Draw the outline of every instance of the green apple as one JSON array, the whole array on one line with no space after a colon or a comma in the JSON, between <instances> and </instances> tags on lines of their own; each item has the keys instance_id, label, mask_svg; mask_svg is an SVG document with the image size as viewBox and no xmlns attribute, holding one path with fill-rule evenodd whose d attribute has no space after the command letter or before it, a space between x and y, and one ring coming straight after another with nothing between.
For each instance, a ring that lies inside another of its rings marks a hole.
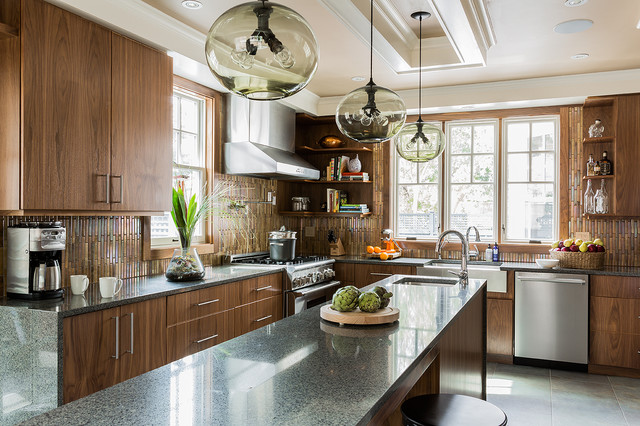
<instances>
[{"instance_id":1,"label":"green apple","mask_svg":"<svg viewBox=\"0 0 640 426\"><path fill-rule=\"evenodd\" d=\"M588 250L588 244L587 246L586 242L583 242L579 247L580 252L587 252Z\"/></svg>"},{"instance_id":2,"label":"green apple","mask_svg":"<svg viewBox=\"0 0 640 426\"><path fill-rule=\"evenodd\" d=\"M574 244L580 246L583 242L584 241L580 239L576 239L574 242Z\"/></svg>"},{"instance_id":3,"label":"green apple","mask_svg":"<svg viewBox=\"0 0 640 426\"><path fill-rule=\"evenodd\" d=\"M570 238L565 240L564 239L563 243L565 247L570 247L573 243L573 239Z\"/></svg>"},{"instance_id":4,"label":"green apple","mask_svg":"<svg viewBox=\"0 0 640 426\"><path fill-rule=\"evenodd\" d=\"M559 241L555 241L557 242L553 242L551 246L551 247L555 249L556 247L557 249L559 245Z\"/></svg>"},{"instance_id":5,"label":"green apple","mask_svg":"<svg viewBox=\"0 0 640 426\"><path fill-rule=\"evenodd\" d=\"M593 241L586 241L585 243L588 245L593 244Z\"/></svg>"},{"instance_id":6,"label":"green apple","mask_svg":"<svg viewBox=\"0 0 640 426\"><path fill-rule=\"evenodd\" d=\"M599 238L598 238L593 241L593 244L598 245L604 246L602 245L604 245L602 240Z\"/></svg>"}]
</instances>

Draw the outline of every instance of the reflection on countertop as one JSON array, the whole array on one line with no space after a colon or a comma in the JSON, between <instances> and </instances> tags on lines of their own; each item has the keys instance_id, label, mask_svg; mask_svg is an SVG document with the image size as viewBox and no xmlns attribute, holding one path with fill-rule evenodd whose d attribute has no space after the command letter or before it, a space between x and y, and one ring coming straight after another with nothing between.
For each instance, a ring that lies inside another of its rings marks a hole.
<instances>
[{"instance_id":1,"label":"reflection on countertop","mask_svg":"<svg viewBox=\"0 0 640 426\"><path fill-rule=\"evenodd\" d=\"M387 286L394 294L391 305L400 309L400 321L389 325L363 327L355 326L339 326L320 319L320 307L315 307L94 394L30 420L25 424L102 424L199 424L222 425L246 424L259 425L329 425L366 424L395 390L401 385L406 373L418 363L421 355L434 347L445 328L474 296L481 297L485 284L480 280L470 280L469 287L393 284L403 276L395 275L375 284Z\"/></svg>"}]
</instances>

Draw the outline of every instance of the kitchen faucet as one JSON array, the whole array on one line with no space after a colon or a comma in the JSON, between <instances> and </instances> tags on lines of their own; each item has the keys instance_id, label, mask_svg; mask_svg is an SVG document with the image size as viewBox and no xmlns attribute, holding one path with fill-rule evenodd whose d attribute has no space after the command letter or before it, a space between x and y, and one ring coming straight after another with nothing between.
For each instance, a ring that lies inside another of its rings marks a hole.
<instances>
[{"instance_id":1,"label":"kitchen faucet","mask_svg":"<svg viewBox=\"0 0 640 426\"><path fill-rule=\"evenodd\" d=\"M469 226L466 231L466 238L468 243L470 241L469 236L471 229L475 230L476 237L475 242L480 242L481 241L480 234L478 230L475 226ZM471 260L471 257L477 258L479 254L479 249L478 251L477 245L474 244L475 250L469 250L468 255L468 260Z\"/></svg>"},{"instance_id":2,"label":"kitchen faucet","mask_svg":"<svg viewBox=\"0 0 640 426\"><path fill-rule=\"evenodd\" d=\"M455 230L446 230L439 235L438 240L436 246L436 252L440 258L440 252L443 246L443 240L447 235L452 234L456 236L460 239L462 247L461 266L460 272L449 271L449 273L453 274L459 277L462 287L466 287L468 283L467 261L469 249L468 244L468 240L459 232Z\"/></svg>"}]
</instances>

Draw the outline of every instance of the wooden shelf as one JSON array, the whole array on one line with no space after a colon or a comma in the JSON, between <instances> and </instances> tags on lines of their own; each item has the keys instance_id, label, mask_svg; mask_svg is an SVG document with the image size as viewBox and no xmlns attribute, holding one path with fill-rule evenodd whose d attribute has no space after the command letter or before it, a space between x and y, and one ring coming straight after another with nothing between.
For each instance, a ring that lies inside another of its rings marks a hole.
<instances>
[{"instance_id":1,"label":"wooden shelf","mask_svg":"<svg viewBox=\"0 0 640 426\"><path fill-rule=\"evenodd\" d=\"M317 180L302 180L302 182L316 184L371 184L374 182L370 180L368 181L355 180L341 181L335 180L337 181Z\"/></svg>"},{"instance_id":2,"label":"wooden shelf","mask_svg":"<svg viewBox=\"0 0 640 426\"><path fill-rule=\"evenodd\" d=\"M4 39L8 38L17 37L18 35L18 29L14 27L0 22L0 39Z\"/></svg>"},{"instance_id":3,"label":"wooden shelf","mask_svg":"<svg viewBox=\"0 0 640 426\"><path fill-rule=\"evenodd\" d=\"M350 147L336 148L313 148L307 146L301 147L296 151L299 153L311 154L334 153L351 153L368 152L372 152L372 149L364 147L354 147L348 148Z\"/></svg>"},{"instance_id":4,"label":"wooden shelf","mask_svg":"<svg viewBox=\"0 0 640 426\"><path fill-rule=\"evenodd\" d=\"M620 219L636 219L639 217L637 216L618 215L616 214L611 213L605 214L591 214L583 213L583 215L582 216L588 219L607 219L611 218Z\"/></svg>"},{"instance_id":5,"label":"wooden shelf","mask_svg":"<svg viewBox=\"0 0 640 426\"><path fill-rule=\"evenodd\" d=\"M596 107L611 106L615 103L615 98L613 97L597 97L593 98L586 98L583 106L587 108L592 107Z\"/></svg>"},{"instance_id":6,"label":"wooden shelf","mask_svg":"<svg viewBox=\"0 0 640 426\"><path fill-rule=\"evenodd\" d=\"M598 175L596 176L585 176L583 177L583 181L585 181L591 179L613 179L614 177L614 175Z\"/></svg>"},{"instance_id":7,"label":"wooden shelf","mask_svg":"<svg viewBox=\"0 0 640 426\"><path fill-rule=\"evenodd\" d=\"M280 215L289 216L315 217L321 216L328 217L351 217L355 216L364 217L371 216L373 212L361 213L356 213L338 212L334 213L330 212L311 212L289 211L280 211L279 213Z\"/></svg>"},{"instance_id":8,"label":"wooden shelf","mask_svg":"<svg viewBox=\"0 0 640 426\"><path fill-rule=\"evenodd\" d=\"M614 142L615 138L610 136L607 137L587 138L582 139L584 144L601 143L609 143Z\"/></svg>"}]
</instances>

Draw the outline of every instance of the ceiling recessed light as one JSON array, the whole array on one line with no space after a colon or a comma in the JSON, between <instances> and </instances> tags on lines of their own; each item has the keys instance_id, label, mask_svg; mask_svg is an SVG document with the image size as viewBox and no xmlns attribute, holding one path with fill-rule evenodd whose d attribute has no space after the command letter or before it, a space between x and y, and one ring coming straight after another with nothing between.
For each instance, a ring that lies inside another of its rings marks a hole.
<instances>
[{"instance_id":1,"label":"ceiling recessed light","mask_svg":"<svg viewBox=\"0 0 640 426\"><path fill-rule=\"evenodd\" d=\"M640 29L640 19L637 24L637 27L635 28Z\"/></svg>"},{"instance_id":2,"label":"ceiling recessed light","mask_svg":"<svg viewBox=\"0 0 640 426\"><path fill-rule=\"evenodd\" d=\"M593 21L585 19L577 19L560 23L554 27L554 32L564 34L569 34L576 33L584 31L588 29L593 25Z\"/></svg>"},{"instance_id":3,"label":"ceiling recessed light","mask_svg":"<svg viewBox=\"0 0 640 426\"><path fill-rule=\"evenodd\" d=\"M568 7L574 7L583 5L589 1L587 0L565 0L564 4Z\"/></svg>"},{"instance_id":4,"label":"ceiling recessed light","mask_svg":"<svg viewBox=\"0 0 640 426\"><path fill-rule=\"evenodd\" d=\"M201 2L198 0L183 0L181 4L182 4L182 6L188 9L199 9L203 6Z\"/></svg>"},{"instance_id":5,"label":"ceiling recessed light","mask_svg":"<svg viewBox=\"0 0 640 426\"><path fill-rule=\"evenodd\" d=\"M353 80L351 81L360 82L365 81L365 77L361 76L355 76L351 78Z\"/></svg>"},{"instance_id":6,"label":"ceiling recessed light","mask_svg":"<svg viewBox=\"0 0 640 426\"><path fill-rule=\"evenodd\" d=\"M570 57L572 59L585 59L589 57L590 55L587 53L578 53L580 54L576 54Z\"/></svg>"}]
</instances>

